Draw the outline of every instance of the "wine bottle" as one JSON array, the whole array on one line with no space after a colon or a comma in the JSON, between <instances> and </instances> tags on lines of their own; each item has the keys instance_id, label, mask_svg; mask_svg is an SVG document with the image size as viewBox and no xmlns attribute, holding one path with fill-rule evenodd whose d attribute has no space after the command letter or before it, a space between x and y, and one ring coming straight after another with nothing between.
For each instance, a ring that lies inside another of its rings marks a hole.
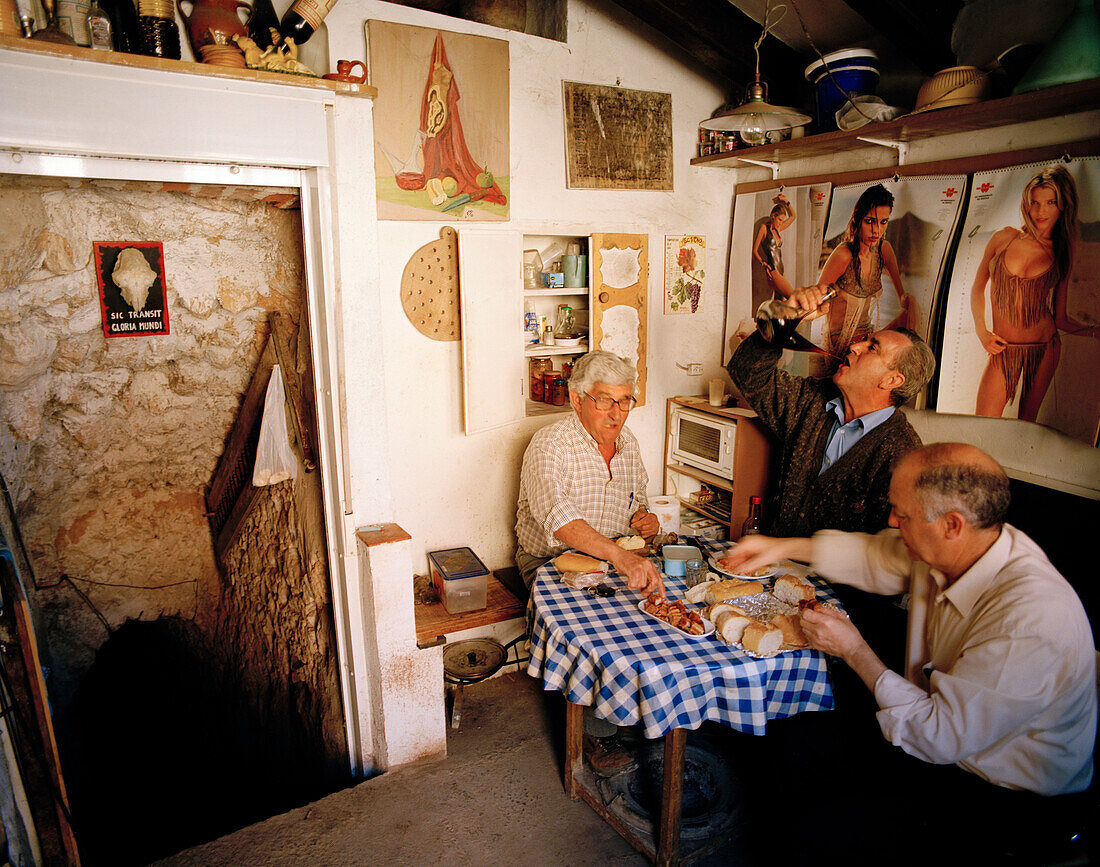
<instances>
[{"instance_id":1,"label":"wine bottle","mask_svg":"<svg viewBox=\"0 0 1100 867\"><path fill-rule=\"evenodd\" d=\"M335 4L337 0L295 0L283 17L279 28L283 39L292 38L297 46L305 43L313 34L320 25L322 21Z\"/></svg>"},{"instance_id":2,"label":"wine bottle","mask_svg":"<svg viewBox=\"0 0 1100 867\"><path fill-rule=\"evenodd\" d=\"M140 53L140 33L138 27L137 11L132 0L97 0L98 4L107 14L110 18L114 51L130 53Z\"/></svg>"},{"instance_id":3,"label":"wine bottle","mask_svg":"<svg viewBox=\"0 0 1100 867\"><path fill-rule=\"evenodd\" d=\"M742 524L741 533L742 537L761 533L761 518L762 498L759 496L750 496L750 510L748 516Z\"/></svg>"},{"instance_id":4,"label":"wine bottle","mask_svg":"<svg viewBox=\"0 0 1100 867\"><path fill-rule=\"evenodd\" d=\"M279 31L280 23L271 0L252 0L252 12L247 21L248 35L262 50L272 46L272 37L271 30Z\"/></svg>"}]
</instances>

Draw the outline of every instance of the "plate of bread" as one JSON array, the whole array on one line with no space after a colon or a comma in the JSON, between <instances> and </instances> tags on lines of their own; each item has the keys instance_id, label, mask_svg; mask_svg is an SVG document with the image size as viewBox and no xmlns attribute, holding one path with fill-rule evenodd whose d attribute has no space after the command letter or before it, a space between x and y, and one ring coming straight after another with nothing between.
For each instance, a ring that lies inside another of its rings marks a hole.
<instances>
[{"instance_id":1,"label":"plate of bread","mask_svg":"<svg viewBox=\"0 0 1100 867\"><path fill-rule=\"evenodd\" d=\"M802 607L815 604L816 590L809 582L794 575L784 574L776 579L770 592L764 592L761 582L754 580L729 579L715 582L705 592L703 601L707 605L706 616L714 625L715 634L718 639L756 658L768 658L782 652L794 651L810 646L800 626L800 612Z\"/></svg>"},{"instance_id":2,"label":"plate of bread","mask_svg":"<svg viewBox=\"0 0 1100 867\"><path fill-rule=\"evenodd\" d=\"M729 563L731 558L727 556L719 556L711 553L709 560L711 567L728 576L741 579L757 579L770 577L780 571L779 564L772 564L753 571L749 574L732 567Z\"/></svg>"}]
</instances>

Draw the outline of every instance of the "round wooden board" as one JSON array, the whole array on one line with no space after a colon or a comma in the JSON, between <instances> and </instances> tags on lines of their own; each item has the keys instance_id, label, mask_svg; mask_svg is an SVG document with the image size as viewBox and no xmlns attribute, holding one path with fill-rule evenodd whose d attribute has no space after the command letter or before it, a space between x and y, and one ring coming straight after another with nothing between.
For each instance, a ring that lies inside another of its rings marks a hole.
<instances>
[{"instance_id":1,"label":"round wooden board","mask_svg":"<svg viewBox=\"0 0 1100 867\"><path fill-rule=\"evenodd\" d=\"M457 241L456 229L444 225L440 231L440 239L429 243L417 250L406 264L402 277L400 290L402 306L407 317L418 331L431 339L445 341L458 341L461 336L459 313Z\"/></svg>"}]
</instances>

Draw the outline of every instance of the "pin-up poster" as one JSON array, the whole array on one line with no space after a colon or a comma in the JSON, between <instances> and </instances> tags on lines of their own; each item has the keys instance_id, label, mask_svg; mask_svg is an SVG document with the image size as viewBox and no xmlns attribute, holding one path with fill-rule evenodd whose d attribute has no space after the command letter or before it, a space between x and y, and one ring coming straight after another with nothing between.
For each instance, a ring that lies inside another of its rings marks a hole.
<instances>
[{"instance_id":1,"label":"pin-up poster","mask_svg":"<svg viewBox=\"0 0 1100 867\"><path fill-rule=\"evenodd\" d=\"M965 194L966 175L901 178L834 187L819 262L817 282L835 289L838 295L830 302L828 314L811 323L810 340L830 353L815 372L824 375L832 372L851 346L879 329L908 326L928 341L947 262Z\"/></svg>"},{"instance_id":2,"label":"pin-up poster","mask_svg":"<svg viewBox=\"0 0 1100 867\"><path fill-rule=\"evenodd\" d=\"M831 185L826 183L772 189L756 193L743 193L736 196L728 280L728 286L752 286L749 308L737 307L741 294L731 292L726 321L727 337L752 328L752 318L761 303L774 297L785 297L795 289L816 283L818 273L818 263L828 209ZM723 365L731 355L727 339Z\"/></svg>"},{"instance_id":3,"label":"pin-up poster","mask_svg":"<svg viewBox=\"0 0 1100 867\"><path fill-rule=\"evenodd\" d=\"M1087 157L1053 163L1031 164L973 174L967 215L960 238L948 295L936 411L1033 420L1096 446L1100 413L1100 248L1100 157Z\"/></svg>"},{"instance_id":4,"label":"pin-up poster","mask_svg":"<svg viewBox=\"0 0 1100 867\"><path fill-rule=\"evenodd\" d=\"M420 220L507 220L509 216L509 43L503 40L373 20L366 23L369 82L379 90L373 105L375 140L374 164L379 219Z\"/></svg>"}]
</instances>

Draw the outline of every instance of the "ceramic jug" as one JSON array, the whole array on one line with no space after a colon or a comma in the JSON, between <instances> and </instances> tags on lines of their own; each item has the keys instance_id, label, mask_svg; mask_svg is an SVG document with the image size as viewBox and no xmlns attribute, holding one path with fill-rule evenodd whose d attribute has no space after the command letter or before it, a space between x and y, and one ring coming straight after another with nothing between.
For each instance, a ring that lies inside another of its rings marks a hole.
<instances>
[{"instance_id":1,"label":"ceramic jug","mask_svg":"<svg viewBox=\"0 0 1100 867\"><path fill-rule=\"evenodd\" d=\"M186 28L191 45L197 59L200 55L200 50L203 45L233 45L232 36L246 37L248 32L245 22L252 11L251 5L243 0L176 0L178 10ZM246 14L243 20L239 11L244 10ZM191 7L189 15L185 8L185 4Z\"/></svg>"}]
</instances>

